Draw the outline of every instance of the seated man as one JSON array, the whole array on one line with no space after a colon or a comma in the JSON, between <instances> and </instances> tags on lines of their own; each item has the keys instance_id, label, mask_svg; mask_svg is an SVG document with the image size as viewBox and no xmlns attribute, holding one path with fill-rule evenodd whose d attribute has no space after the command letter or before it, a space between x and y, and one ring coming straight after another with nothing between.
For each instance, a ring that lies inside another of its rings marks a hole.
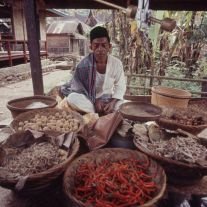
<instances>
[{"instance_id":1,"label":"seated man","mask_svg":"<svg viewBox=\"0 0 207 207\"><path fill-rule=\"evenodd\" d=\"M78 64L71 82L61 87L61 91L66 97L69 104L76 107L81 110L85 112L95 112L101 114L107 114L117 110L123 99L126 89L126 84L124 75L123 66L120 60L108 54L111 48L110 39L107 30L103 27L97 26L91 30L90 35L90 49L93 51L87 56Z\"/></svg>"}]
</instances>

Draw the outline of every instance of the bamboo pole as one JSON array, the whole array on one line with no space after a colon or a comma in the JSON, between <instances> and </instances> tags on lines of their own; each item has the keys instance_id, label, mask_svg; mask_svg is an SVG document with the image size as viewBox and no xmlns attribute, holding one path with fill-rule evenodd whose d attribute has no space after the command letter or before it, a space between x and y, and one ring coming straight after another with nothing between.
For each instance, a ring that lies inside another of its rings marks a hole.
<instances>
[{"instance_id":1,"label":"bamboo pole","mask_svg":"<svg viewBox=\"0 0 207 207\"><path fill-rule=\"evenodd\" d=\"M151 91L151 87L136 86L128 85L127 85L127 89L131 89L129 88L134 89L145 89ZM193 94L206 95L207 95L207 92L203 92L189 91Z\"/></svg>"},{"instance_id":2,"label":"bamboo pole","mask_svg":"<svg viewBox=\"0 0 207 207\"><path fill-rule=\"evenodd\" d=\"M151 76L153 75L138 74L130 74L128 73L124 75L128 76L132 76L146 78L153 78L151 77L159 79L172 80L182 81L197 82L207 82L207 80L205 79L197 79L183 78L179 78L171 77L159 76L155 75Z\"/></svg>"},{"instance_id":3,"label":"bamboo pole","mask_svg":"<svg viewBox=\"0 0 207 207\"><path fill-rule=\"evenodd\" d=\"M123 11L125 13L127 13L127 9L121 6L117 5L113 3L102 0L93 0L100 3L114 8L115 9L117 9Z\"/></svg>"}]
</instances>

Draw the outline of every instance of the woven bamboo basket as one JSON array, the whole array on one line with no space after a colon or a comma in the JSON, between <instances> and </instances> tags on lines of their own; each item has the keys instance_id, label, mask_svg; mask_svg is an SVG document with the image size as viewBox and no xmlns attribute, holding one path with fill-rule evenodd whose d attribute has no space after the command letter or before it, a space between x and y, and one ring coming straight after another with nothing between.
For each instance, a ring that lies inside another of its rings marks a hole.
<instances>
[{"instance_id":1,"label":"woven bamboo basket","mask_svg":"<svg viewBox=\"0 0 207 207\"><path fill-rule=\"evenodd\" d=\"M197 134L203 130L203 129L207 128L207 124L203 125L194 126L192 125L188 125L180 124L175 121L163 118L159 118L161 119L155 121L162 127L166 129L173 130L181 129L185 131L189 132L196 135Z\"/></svg>"},{"instance_id":2,"label":"woven bamboo basket","mask_svg":"<svg viewBox=\"0 0 207 207\"><path fill-rule=\"evenodd\" d=\"M57 104L57 103L56 99L48 96L39 95L35 95L35 96L26 97L15 99L8 101L7 106L11 113L13 118L14 118L20 114L25 112L37 109L44 108L37 105L35 108L27 108L30 104L39 103L39 102L46 105L43 107L46 108L54 108Z\"/></svg>"},{"instance_id":3,"label":"woven bamboo basket","mask_svg":"<svg viewBox=\"0 0 207 207\"><path fill-rule=\"evenodd\" d=\"M137 149L158 162L164 169L167 176L168 183L172 183L178 185L189 185L198 182L203 176L207 175L207 166L202 166L198 164L191 163L187 163L179 161L173 160L169 158L162 157L153 153L153 152L146 148L142 146L137 141L135 136L134 141L135 146L136 144Z\"/></svg>"},{"instance_id":4,"label":"woven bamboo basket","mask_svg":"<svg viewBox=\"0 0 207 207\"><path fill-rule=\"evenodd\" d=\"M19 124L21 122L23 122L31 119L35 117L36 114L45 115L45 116L54 115L58 112L61 113L64 111L67 115L72 115L75 119L79 120L79 126L77 130L74 132L78 132L83 128L84 124L84 121L81 115L78 113L74 111L68 112L60 109L52 108L48 108L46 109L41 109L29 111L19 115L11 122L10 127L16 132L18 132ZM61 131L55 131L58 132L61 134L64 133ZM45 131L48 133L49 133L49 131ZM42 131L44 131L43 129Z\"/></svg>"},{"instance_id":5,"label":"woven bamboo basket","mask_svg":"<svg viewBox=\"0 0 207 207\"><path fill-rule=\"evenodd\" d=\"M164 170L154 161L146 155L138 151L120 148L106 148L104 149L99 149L83 155L74 160L67 169L64 175L64 190L66 194L69 198L76 206L85 207L86 207L86 205L72 195L72 191L74 188L74 178L77 170L80 165L80 164L93 162L97 164L102 162L104 160L108 160L112 162L125 159L132 158L139 160L144 163L149 160L149 166L148 170L149 174L154 175L153 181L155 182L158 187L155 193L153 198L142 205L139 206L142 207L147 207L152 206L160 199L161 199L165 191L166 187L166 176Z\"/></svg>"},{"instance_id":6,"label":"woven bamboo basket","mask_svg":"<svg viewBox=\"0 0 207 207\"><path fill-rule=\"evenodd\" d=\"M155 121L160 125L160 126L166 129L173 130L181 129L185 131L189 132L195 135L202 131L203 129L207 128L207 120L206 116L202 113L189 108L185 109L177 108L164 108L163 113L159 119ZM169 113L170 114L175 113L179 114L180 117L186 116L186 117L191 114L191 115L195 117L197 116L202 117L205 123L200 125L192 125L182 124L175 120L165 115Z\"/></svg>"},{"instance_id":7,"label":"woven bamboo basket","mask_svg":"<svg viewBox=\"0 0 207 207\"><path fill-rule=\"evenodd\" d=\"M200 112L198 113L202 113L206 115L207 117L207 98L194 98L190 100L188 104L188 107L194 110Z\"/></svg>"},{"instance_id":8,"label":"woven bamboo basket","mask_svg":"<svg viewBox=\"0 0 207 207\"><path fill-rule=\"evenodd\" d=\"M25 195L36 194L41 192L49 187L55 183L59 179L66 169L66 168L76 156L79 150L80 144L78 138L75 138L74 141L71 146L67 156L66 160L50 168L49 169L39 173L33 174L27 176L25 182L22 183L23 185L22 189L17 189L17 184L21 182L21 177L14 177L9 174L10 173L5 174L0 172L0 184L1 186L12 190L19 194ZM2 148L6 147L10 147L20 145L22 144L22 140L26 138L29 144L29 141L31 136L29 135L28 137L28 131L26 132L21 132L15 133L9 136L6 142L0 145ZM3 159L4 153L0 153L0 167Z\"/></svg>"}]
</instances>

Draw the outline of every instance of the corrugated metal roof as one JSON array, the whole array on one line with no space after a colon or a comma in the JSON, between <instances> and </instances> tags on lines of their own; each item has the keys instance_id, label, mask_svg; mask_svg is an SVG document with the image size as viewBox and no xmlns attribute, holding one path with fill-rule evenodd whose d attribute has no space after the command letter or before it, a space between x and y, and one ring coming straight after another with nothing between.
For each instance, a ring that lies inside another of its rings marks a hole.
<instances>
[{"instance_id":1,"label":"corrugated metal roof","mask_svg":"<svg viewBox=\"0 0 207 207\"><path fill-rule=\"evenodd\" d=\"M81 24L83 28L84 33L89 33L91 29L91 27L83 22L84 21L80 21L82 20L76 17L78 16L68 16L66 17L62 17L61 20L66 21L76 21L80 23L81 23Z\"/></svg>"},{"instance_id":2,"label":"corrugated metal roof","mask_svg":"<svg viewBox=\"0 0 207 207\"><path fill-rule=\"evenodd\" d=\"M69 34L77 32L79 30L79 34L80 32L82 35L83 31L82 26L79 22L75 21L56 21L52 23L48 26L47 33L67 33ZM82 32L81 30L82 28ZM79 29L78 28L79 26Z\"/></svg>"},{"instance_id":3,"label":"corrugated metal roof","mask_svg":"<svg viewBox=\"0 0 207 207\"><path fill-rule=\"evenodd\" d=\"M71 20L67 21L55 21L50 24L47 28L47 33L54 34L60 33L69 34L78 33L82 35L88 33L90 31L91 27L77 20Z\"/></svg>"},{"instance_id":4,"label":"corrugated metal roof","mask_svg":"<svg viewBox=\"0 0 207 207\"><path fill-rule=\"evenodd\" d=\"M48 26L47 30L47 34L64 34L73 35L71 36L75 39L88 39L83 35L84 33L82 24L78 21L55 21Z\"/></svg>"},{"instance_id":5,"label":"corrugated metal roof","mask_svg":"<svg viewBox=\"0 0 207 207\"><path fill-rule=\"evenodd\" d=\"M55 9L46 9L46 16L49 17L66 17L69 15L59 10Z\"/></svg>"}]
</instances>

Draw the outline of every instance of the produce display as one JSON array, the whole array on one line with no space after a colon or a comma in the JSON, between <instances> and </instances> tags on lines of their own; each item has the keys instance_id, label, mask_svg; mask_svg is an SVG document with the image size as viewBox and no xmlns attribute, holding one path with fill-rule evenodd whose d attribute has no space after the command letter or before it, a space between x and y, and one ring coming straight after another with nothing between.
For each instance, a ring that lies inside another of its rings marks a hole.
<instances>
[{"instance_id":1,"label":"produce display","mask_svg":"<svg viewBox=\"0 0 207 207\"><path fill-rule=\"evenodd\" d=\"M139 161L132 158L116 161L112 162L107 160L102 160L102 162L98 164L92 163L82 163L78 168L75 175L74 182L74 186L72 194L79 200L81 201L87 206L105 207L110 206L122 207L126 206L134 206L141 205L152 199L157 189L156 183L153 180L153 176L148 174L148 169L149 163L144 163Z\"/></svg>"},{"instance_id":2,"label":"produce display","mask_svg":"<svg viewBox=\"0 0 207 207\"><path fill-rule=\"evenodd\" d=\"M133 129L134 135L134 141L136 145L144 148L150 152L151 153L159 156L162 157L183 162L190 163L197 163L201 161L201 160L205 161L207 156L207 149L204 145L200 144L198 139L194 136L189 134L189 136L184 135L177 132L172 133L168 132L156 125L152 124L146 127L148 128L147 134L144 130L137 132L137 126L135 125L135 129ZM142 130L143 126L139 128Z\"/></svg>"},{"instance_id":3,"label":"produce display","mask_svg":"<svg viewBox=\"0 0 207 207\"><path fill-rule=\"evenodd\" d=\"M202 100L191 100L188 105L188 107L192 109L201 113L206 113L207 115L207 99L202 99L204 100L200 99Z\"/></svg>"},{"instance_id":4,"label":"produce display","mask_svg":"<svg viewBox=\"0 0 207 207\"><path fill-rule=\"evenodd\" d=\"M174 121L179 124L188 125L194 126L203 125L207 124L207 120L206 119L203 115L203 114L198 113L192 109L180 109L166 108L163 110L162 117L173 121Z\"/></svg>"},{"instance_id":5,"label":"produce display","mask_svg":"<svg viewBox=\"0 0 207 207\"><path fill-rule=\"evenodd\" d=\"M80 121L73 116L72 114L68 114L67 112L63 111L59 112L57 112L53 115L54 114L48 115L42 115L41 113L37 113L35 116L24 121L20 121L18 124L18 131L29 129L40 131L47 131L51 130L52 131L56 131L64 133L69 132L76 131L78 130L80 125Z\"/></svg>"},{"instance_id":6,"label":"produce display","mask_svg":"<svg viewBox=\"0 0 207 207\"><path fill-rule=\"evenodd\" d=\"M0 170L6 171L6 172L15 177L20 176L26 176L42 172L66 160L67 156L67 152L61 149L59 149L59 146L49 142L41 142L39 143L35 143L33 144L29 147L24 149L20 148L4 148L6 155L0 167Z\"/></svg>"}]
</instances>

